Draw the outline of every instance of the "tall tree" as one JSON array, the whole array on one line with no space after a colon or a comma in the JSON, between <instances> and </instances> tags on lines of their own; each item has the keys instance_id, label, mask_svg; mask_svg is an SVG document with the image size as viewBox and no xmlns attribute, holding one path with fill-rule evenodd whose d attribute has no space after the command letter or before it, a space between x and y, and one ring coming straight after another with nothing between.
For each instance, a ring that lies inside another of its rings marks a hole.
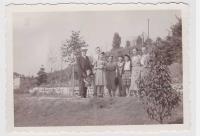
<instances>
[{"instance_id":1,"label":"tall tree","mask_svg":"<svg viewBox=\"0 0 200 136\"><path fill-rule=\"evenodd\" d=\"M72 72L66 74L72 74L71 77L72 75L73 88L75 84L75 67L76 59L79 55L80 57L81 52L81 48L88 46L85 41L84 41L80 35L80 31L72 31L72 33L69 39L67 39L65 43L62 45L61 50L62 54L62 58L64 58L65 62L66 62L71 65L72 69ZM63 77L61 72L61 74L61 80Z\"/></svg>"},{"instance_id":2,"label":"tall tree","mask_svg":"<svg viewBox=\"0 0 200 136\"><path fill-rule=\"evenodd\" d=\"M74 54L76 56L80 55L81 51L81 48L84 47L88 46L85 41L84 41L80 35L80 31L72 31L72 33L69 39L68 38L62 46L61 49L62 53L62 57L67 59L64 59L68 62L74 61L73 58Z\"/></svg>"},{"instance_id":3,"label":"tall tree","mask_svg":"<svg viewBox=\"0 0 200 136\"><path fill-rule=\"evenodd\" d=\"M144 44L147 45L152 45L153 41L151 38L148 38L146 39Z\"/></svg>"},{"instance_id":4,"label":"tall tree","mask_svg":"<svg viewBox=\"0 0 200 136\"><path fill-rule=\"evenodd\" d=\"M182 63L182 22L180 18L177 18L178 22L175 24L171 26L171 34L169 35L163 40L159 43L160 47L162 51L162 55L163 55L166 61L166 64L170 65L171 64L175 62Z\"/></svg>"},{"instance_id":5,"label":"tall tree","mask_svg":"<svg viewBox=\"0 0 200 136\"><path fill-rule=\"evenodd\" d=\"M120 48L121 42L121 38L119 34L120 33L115 32L117 33L114 33L113 41L112 45L113 49L117 49Z\"/></svg>"},{"instance_id":6,"label":"tall tree","mask_svg":"<svg viewBox=\"0 0 200 136\"><path fill-rule=\"evenodd\" d=\"M138 36L136 40L136 44L137 46L141 46L143 42L143 41L141 36Z\"/></svg>"},{"instance_id":7,"label":"tall tree","mask_svg":"<svg viewBox=\"0 0 200 136\"><path fill-rule=\"evenodd\" d=\"M131 46L131 44L129 40L127 40L126 43L125 47L127 48Z\"/></svg>"},{"instance_id":8,"label":"tall tree","mask_svg":"<svg viewBox=\"0 0 200 136\"><path fill-rule=\"evenodd\" d=\"M38 75L37 80L37 85L39 85L39 86L43 84L47 83L47 73L46 73L44 68L42 67L44 66L42 66L37 74Z\"/></svg>"}]
</instances>

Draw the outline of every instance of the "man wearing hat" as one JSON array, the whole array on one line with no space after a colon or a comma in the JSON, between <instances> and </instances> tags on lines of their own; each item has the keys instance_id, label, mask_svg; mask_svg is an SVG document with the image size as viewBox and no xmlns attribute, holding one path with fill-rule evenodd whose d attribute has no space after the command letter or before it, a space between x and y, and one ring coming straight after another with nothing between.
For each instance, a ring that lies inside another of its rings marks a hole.
<instances>
[{"instance_id":1,"label":"man wearing hat","mask_svg":"<svg viewBox=\"0 0 200 136\"><path fill-rule=\"evenodd\" d=\"M84 78L86 78L86 72L87 70L91 70L92 72L92 68L91 63L88 57L87 55L86 57L87 50L86 48L82 48L81 51L81 57L80 55L77 59L78 70L79 76L79 93L82 98L86 98L87 94L87 87L85 85Z\"/></svg>"}]
</instances>

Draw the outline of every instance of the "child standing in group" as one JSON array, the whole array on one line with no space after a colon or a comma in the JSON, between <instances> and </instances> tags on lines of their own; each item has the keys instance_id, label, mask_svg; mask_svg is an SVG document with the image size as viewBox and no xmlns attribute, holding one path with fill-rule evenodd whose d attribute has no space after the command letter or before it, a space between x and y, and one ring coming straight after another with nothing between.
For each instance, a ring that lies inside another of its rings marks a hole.
<instances>
[{"instance_id":1,"label":"child standing in group","mask_svg":"<svg viewBox=\"0 0 200 136\"><path fill-rule=\"evenodd\" d=\"M94 75L90 69L89 68L86 72L86 76L84 80L85 84L85 85L87 88L87 92L88 96L92 96L90 95L94 93L93 91L95 86L94 85Z\"/></svg>"},{"instance_id":2,"label":"child standing in group","mask_svg":"<svg viewBox=\"0 0 200 136\"><path fill-rule=\"evenodd\" d=\"M126 94L126 96L130 96L130 90L129 90L131 82L131 69L132 65L131 64L131 60L129 55L125 55L124 58L124 65L122 77L122 81L123 89L125 90Z\"/></svg>"}]
</instances>

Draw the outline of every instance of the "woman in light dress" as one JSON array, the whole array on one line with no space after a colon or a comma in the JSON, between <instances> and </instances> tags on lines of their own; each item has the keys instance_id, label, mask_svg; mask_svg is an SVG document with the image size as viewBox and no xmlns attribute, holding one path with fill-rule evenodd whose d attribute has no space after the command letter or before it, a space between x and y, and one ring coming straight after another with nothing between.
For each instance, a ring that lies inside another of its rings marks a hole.
<instances>
[{"instance_id":1,"label":"woman in light dress","mask_svg":"<svg viewBox=\"0 0 200 136\"><path fill-rule=\"evenodd\" d=\"M97 61L96 61L94 66L95 76L95 84L98 98L99 97L103 97L104 93L104 88L106 84L106 78L105 69L106 63L104 55L104 52L100 53L100 54Z\"/></svg>"},{"instance_id":2,"label":"woman in light dress","mask_svg":"<svg viewBox=\"0 0 200 136\"><path fill-rule=\"evenodd\" d=\"M131 80L131 84L130 88L131 92L133 92L136 97L138 94L138 84L140 76L141 68L141 57L138 53L137 49L135 47L132 51L133 55L131 59L132 61L132 67Z\"/></svg>"},{"instance_id":3,"label":"woman in light dress","mask_svg":"<svg viewBox=\"0 0 200 136\"><path fill-rule=\"evenodd\" d=\"M148 73L150 70L149 64L150 58L150 56L146 47L142 47L142 51L141 62L141 67L142 65L141 69L142 67L141 72L141 79L145 78L148 74Z\"/></svg>"}]
</instances>

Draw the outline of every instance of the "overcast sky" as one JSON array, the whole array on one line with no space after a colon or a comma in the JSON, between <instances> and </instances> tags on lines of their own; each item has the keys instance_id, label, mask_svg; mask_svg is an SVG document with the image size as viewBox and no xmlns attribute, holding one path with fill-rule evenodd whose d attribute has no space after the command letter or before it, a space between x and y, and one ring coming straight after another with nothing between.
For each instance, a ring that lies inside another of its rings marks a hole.
<instances>
[{"instance_id":1,"label":"overcast sky","mask_svg":"<svg viewBox=\"0 0 200 136\"><path fill-rule=\"evenodd\" d=\"M55 69L60 69L60 62L59 58L60 48L64 40L66 40L71 35L71 31L80 31L83 38L89 45L88 55L94 55L94 50L96 46L100 46L102 50L106 51L111 49L113 36L115 32L119 33L122 39L122 46L124 46L126 40L132 40L143 32L147 35L147 23L148 17L150 20L150 38L154 39L159 36L159 37L163 38L167 35L171 25L177 22L176 16L180 16L180 12L171 10L169 11L100 11L95 12L91 11L79 12L54 12L32 13L15 13L14 16L13 28L14 60L14 71L22 74L29 75L35 75L39 69L41 65L44 65L48 72L50 70L49 65L50 65L49 58L53 57L55 61L53 67Z\"/></svg>"}]
</instances>

